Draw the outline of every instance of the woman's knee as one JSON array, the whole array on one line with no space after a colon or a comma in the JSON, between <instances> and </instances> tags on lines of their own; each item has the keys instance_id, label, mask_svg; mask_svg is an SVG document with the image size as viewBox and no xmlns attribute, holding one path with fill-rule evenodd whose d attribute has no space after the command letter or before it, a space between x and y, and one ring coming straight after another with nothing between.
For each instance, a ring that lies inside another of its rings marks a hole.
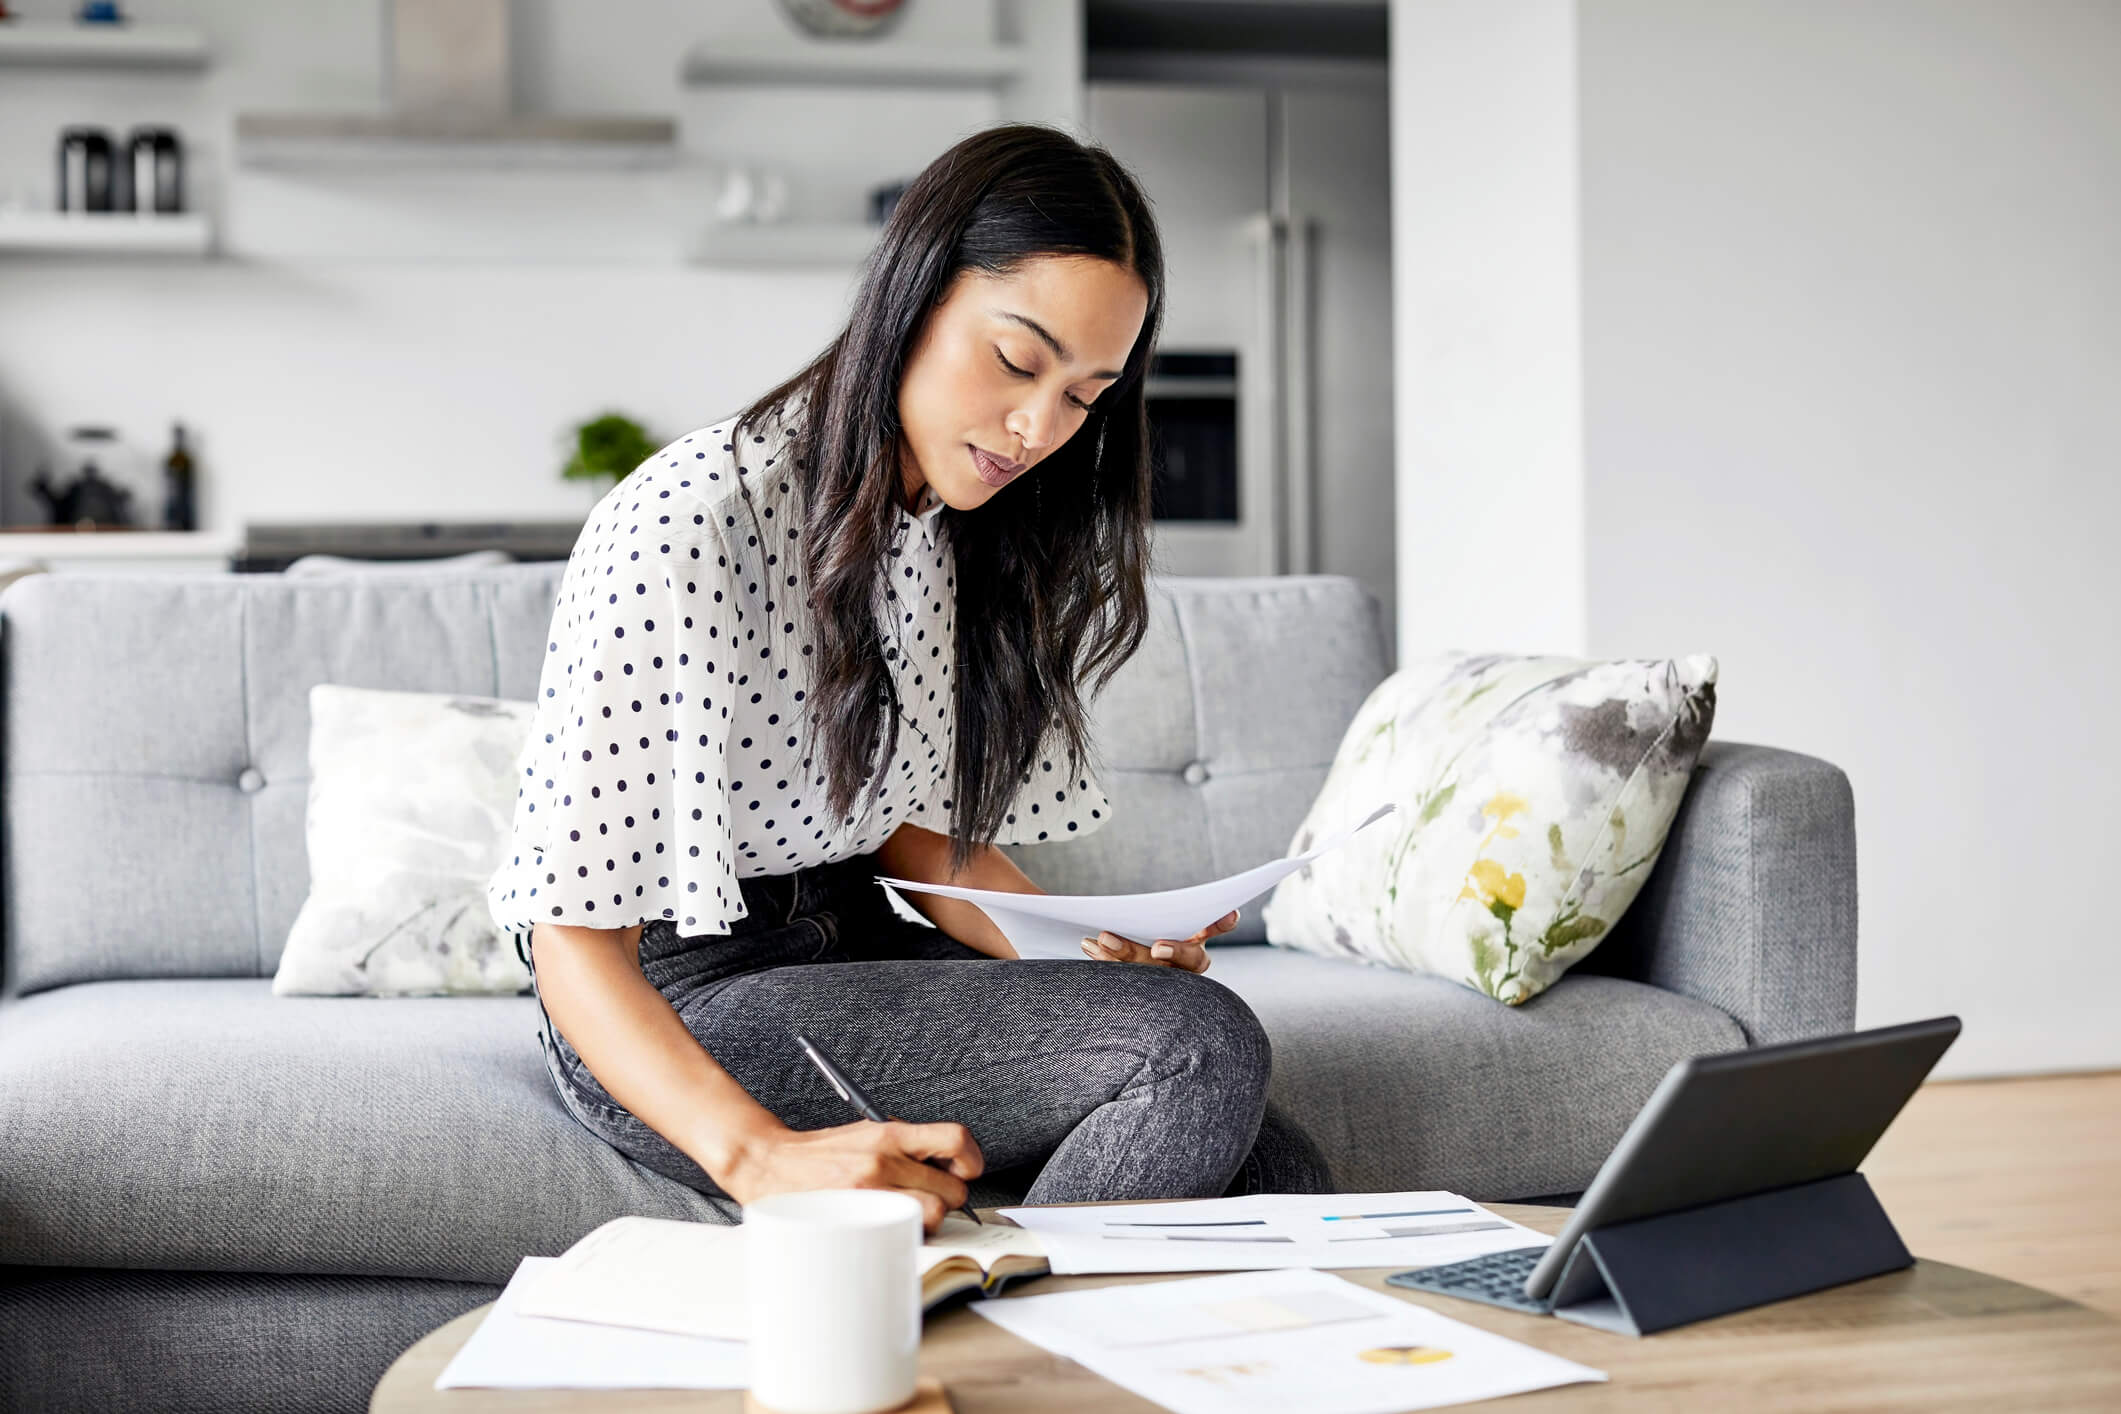
<instances>
[{"instance_id":1,"label":"woman's knee","mask_svg":"<svg viewBox=\"0 0 2121 1414\"><path fill-rule=\"evenodd\" d=\"M1157 1011L1171 1046L1196 1053L1202 1070L1230 1091L1248 1092L1263 1103L1271 1067L1271 1044L1260 1021L1241 996L1208 977L1165 970L1170 996Z\"/></svg>"}]
</instances>

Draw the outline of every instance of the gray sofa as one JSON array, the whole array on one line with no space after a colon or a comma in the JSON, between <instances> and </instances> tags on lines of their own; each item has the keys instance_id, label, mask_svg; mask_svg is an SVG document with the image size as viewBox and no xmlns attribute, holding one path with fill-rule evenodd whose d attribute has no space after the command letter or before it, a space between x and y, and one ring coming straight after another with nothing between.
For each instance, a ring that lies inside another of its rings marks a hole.
<instances>
[{"instance_id":1,"label":"gray sofa","mask_svg":"<svg viewBox=\"0 0 2121 1414\"><path fill-rule=\"evenodd\" d=\"M626 1161L575 1123L553 1094L536 1045L533 998L322 999L270 995L279 948L306 893L307 689L317 682L530 699L561 566L532 563L427 576L29 576L0 593L4 798L0 838L0 1406L9 1409L360 1409L386 1364L427 1330L494 1296L524 1253L552 1254L622 1212L720 1220L703 1196ZM1852 795L1841 770L1789 751L1721 742L1709 747L1661 861L1617 933L1552 992L1511 1010L1456 984L1233 942L1217 950L1212 975L1246 997L1273 1038L1275 1096L1315 1134L1345 1190L1441 1187L1497 1201L1580 1190L1664 1069L1682 1056L1849 1028L1853 1019L1856 931ZM1153 635L1096 706L1116 818L1090 838L1018 851L1020 865L1050 890L1130 890L1209 878L1283 853L1357 705L1387 669L1376 604L1351 580L1159 580ZM1256 903L1239 938L1260 938Z\"/></svg>"}]
</instances>

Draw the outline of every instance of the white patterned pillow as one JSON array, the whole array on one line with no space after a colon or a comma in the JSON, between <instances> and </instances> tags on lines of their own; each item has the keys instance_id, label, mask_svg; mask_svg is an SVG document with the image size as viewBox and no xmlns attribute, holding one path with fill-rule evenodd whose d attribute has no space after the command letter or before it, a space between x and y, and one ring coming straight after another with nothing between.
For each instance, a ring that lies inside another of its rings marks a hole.
<instances>
[{"instance_id":1,"label":"white patterned pillow","mask_svg":"<svg viewBox=\"0 0 2121 1414\"><path fill-rule=\"evenodd\" d=\"M1345 734L1325 784L1293 841L1291 853L1353 825L1386 801L1398 805L1398 824L1371 830L1282 880L1261 913L1270 943L1451 978L1515 1006L1547 988L1609 932L1636 895L1657 859L1713 720L1718 666L1714 657L1596 662L1560 658L1451 655L1407 666L1373 690Z\"/></svg>"},{"instance_id":2,"label":"white patterned pillow","mask_svg":"<svg viewBox=\"0 0 2121 1414\"><path fill-rule=\"evenodd\" d=\"M486 907L486 888L507 843L517 790L515 774L533 713L533 703L320 684L310 689L310 767L306 828L311 888L288 937L271 990L279 995L513 994L530 988L529 973Z\"/></svg>"}]
</instances>

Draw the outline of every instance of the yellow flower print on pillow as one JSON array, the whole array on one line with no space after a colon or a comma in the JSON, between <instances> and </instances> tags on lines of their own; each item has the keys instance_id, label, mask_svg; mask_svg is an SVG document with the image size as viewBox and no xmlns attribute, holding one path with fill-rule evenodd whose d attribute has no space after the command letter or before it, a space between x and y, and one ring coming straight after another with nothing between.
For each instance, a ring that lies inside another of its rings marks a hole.
<instances>
[{"instance_id":1,"label":"yellow flower print on pillow","mask_svg":"<svg viewBox=\"0 0 2121 1414\"><path fill-rule=\"evenodd\" d=\"M1468 874L1469 881L1458 896L1462 899L1477 899L1507 925L1510 916L1523 907L1527 881L1522 874L1506 874L1503 866L1492 859L1483 858L1474 863Z\"/></svg>"},{"instance_id":2,"label":"yellow flower print on pillow","mask_svg":"<svg viewBox=\"0 0 2121 1414\"><path fill-rule=\"evenodd\" d=\"M1450 655L1409 664L1377 687L1349 725L1324 786L1295 837L1294 848L1357 823L1382 803L1401 807L1397 829L1375 831L1283 879L1263 911L1270 943L1452 979L1510 1006L1534 999L1611 932L1653 867L1714 718L1715 659L1589 661L1570 658Z\"/></svg>"}]
</instances>

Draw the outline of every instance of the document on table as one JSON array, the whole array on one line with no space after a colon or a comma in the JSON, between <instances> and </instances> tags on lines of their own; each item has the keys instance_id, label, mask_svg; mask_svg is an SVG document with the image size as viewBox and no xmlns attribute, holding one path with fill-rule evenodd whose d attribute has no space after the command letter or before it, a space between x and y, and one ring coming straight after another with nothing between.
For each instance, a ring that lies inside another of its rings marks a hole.
<instances>
[{"instance_id":1,"label":"document on table","mask_svg":"<svg viewBox=\"0 0 2121 1414\"><path fill-rule=\"evenodd\" d=\"M518 1305L524 1315L597 1322L660 1332L741 1342L748 1338L748 1310L744 1298L744 1233L742 1227L630 1215L608 1221L580 1239L527 1283Z\"/></svg>"},{"instance_id":2,"label":"document on table","mask_svg":"<svg viewBox=\"0 0 2121 1414\"><path fill-rule=\"evenodd\" d=\"M750 1336L744 1230L738 1226L628 1215L601 1224L525 1280L515 1308L523 1315L620 1326L681 1335L742 1342ZM951 1213L918 1250L924 1310L963 1290L1047 1271L1035 1233L1005 1224L980 1225Z\"/></svg>"},{"instance_id":3,"label":"document on table","mask_svg":"<svg viewBox=\"0 0 2121 1414\"><path fill-rule=\"evenodd\" d=\"M1179 1414L1304 1410L1309 1414L1378 1414L1474 1401L1578 1382L1604 1381L1605 1374L1320 1271L1282 1270L989 1300L972 1307L986 1319Z\"/></svg>"},{"instance_id":4,"label":"document on table","mask_svg":"<svg viewBox=\"0 0 2121 1414\"><path fill-rule=\"evenodd\" d=\"M1074 895L1028 894L966 888L882 877L878 881L898 889L935 894L972 902L985 912L1022 956L1079 958L1081 939L1107 930L1142 943L1158 938L1185 939L1268 890L1287 876L1397 809L1386 803L1352 829L1333 835L1302 854L1284 857L1219 880L1157 892L1120 895Z\"/></svg>"},{"instance_id":5,"label":"document on table","mask_svg":"<svg viewBox=\"0 0 2121 1414\"><path fill-rule=\"evenodd\" d=\"M1002 1213L1038 1235L1054 1274L1081 1274L1390 1266L1405 1268L1435 1265L1507 1250L1548 1245L1552 1239L1447 1191L1423 1191L1356 1195L1261 1195L1165 1203L1006 1208Z\"/></svg>"},{"instance_id":6,"label":"document on table","mask_svg":"<svg viewBox=\"0 0 2121 1414\"><path fill-rule=\"evenodd\" d=\"M749 1383L745 1343L524 1315L517 1307L525 1288L560 1259L526 1255L486 1317L437 1378L434 1388L599 1388L742 1389Z\"/></svg>"}]
</instances>

